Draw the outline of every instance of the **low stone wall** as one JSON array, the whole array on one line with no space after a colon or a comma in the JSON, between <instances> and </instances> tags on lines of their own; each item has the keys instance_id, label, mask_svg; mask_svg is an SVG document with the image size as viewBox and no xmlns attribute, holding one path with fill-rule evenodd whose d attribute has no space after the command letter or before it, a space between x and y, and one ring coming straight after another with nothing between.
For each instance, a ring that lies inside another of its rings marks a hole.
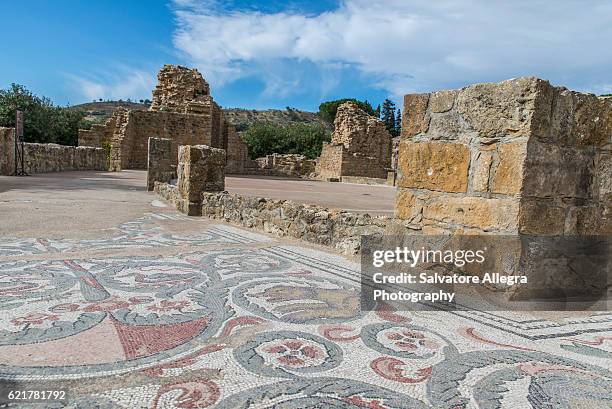
<instances>
[{"instance_id":1,"label":"low stone wall","mask_svg":"<svg viewBox=\"0 0 612 409\"><path fill-rule=\"evenodd\" d=\"M24 143L24 153L25 171L30 174L66 171L89 170L108 170L107 156L106 151L101 148L68 146L53 144ZM7 175L13 174L14 170L14 128L0 128L0 174Z\"/></svg>"},{"instance_id":2,"label":"low stone wall","mask_svg":"<svg viewBox=\"0 0 612 409\"><path fill-rule=\"evenodd\" d=\"M106 151L101 148L67 146L51 144L26 143L24 146L25 168L26 172L33 174L38 173L85 170L108 170L107 157Z\"/></svg>"},{"instance_id":3,"label":"low stone wall","mask_svg":"<svg viewBox=\"0 0 612 409\"><path fill-rule=\"evenodd\" d=\"M316 164L316 160L307 159L304 155L290 154L274 154L259 158L252 161L247 161L246 165L243 171L244 174L268 176L293 177L305 177L315 172Z\"/></svg>"},{"instance_id":4,"label":"low stone wall","mask_svg":"<svg viewBox=\"0 0 612 409\"><path fill-rule=\"evenodd\" d=\"M345 254L357 254L360 249L362 235L382 235L393 220L383 216L373 216L326 208L314 205L302 204L287 200L275 200L259 197L250 197L222 192L217 193L205 192L202 196L201 215L240 226L256 229L280 237L292 237L312 243L331 247ZM179 208L182 200L176 186L165 183L155 182L154 191Z\"/></svg>"}]
</instances>

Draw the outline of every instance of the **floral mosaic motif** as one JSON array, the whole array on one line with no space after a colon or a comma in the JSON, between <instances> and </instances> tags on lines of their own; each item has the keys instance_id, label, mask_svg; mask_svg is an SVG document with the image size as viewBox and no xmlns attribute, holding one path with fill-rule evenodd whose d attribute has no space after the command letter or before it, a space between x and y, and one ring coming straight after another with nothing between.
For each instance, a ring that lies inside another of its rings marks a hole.
<instances>
[{"instance_id":1,"label":"floral mosaic motif","mask_svg":"<svg viewBox=\"0 0 612 409\"><path fill-rule=\"evenodd\" d=\"M267 253L263 250L256 249L250 250L234 249L220 251L188 253L183 255L182 258L194 265L200 266L201 268L212 271L222 279L243 278L245 274L252 275L265 275L277 273L286 273L286 271L291 265L288 261Z\"/></svg>"},{"instance_id":2,"label":"floral mosaic motif","mask_svg":"<svg viewBox=\"0 0 612 409\"><path fill-rule=\"evenodd\" d=\"M334 280L318 278L307 275L296 277L282 277L271 279L251 280L233 290L232 295L233 299L236 304L261 317L272 320L291 323L310 324L343 322L355 319L362 316L359 302L359 292L357 288Z\"/></svg>"},{"instance_id":3,"label":"floral mosaic motif","mask_svg":"<svg viewBox=\"0 0 612 409\"><path fill-rule=\"evenodd\" d=\"M390 323L382 323L380 324L374 324L363 327L361 334L363 342L370 348L384 354L400 358L417 359L421 360L442 359L456 349L450 342L440 335L428 329L415 326Z\"/></svg>"},{"instance_id":4,"label":"floral mosaic motif","mask_svg":"<svg viewBox=\"0 0 612 409\"><path fill-rule=\"evenodd\" d=\"M462 382L470 372L483 368L496 366L494 370L477 381L471 391L479 407L486 408L502 407L506 383L524 379L528 380L528 393L524 398L535 408L562 408L567 409L581 407L608 407L612 401L612 372L603 368L561 357L540 352L498 350L468 352L456 355L435 365L427 382L428 397L433 402L446 407L466 407L471 399L461 391Z\"/></svg>"},{"instance_id":5,"label":"floral mosaic motif","mask_svg":"<svg viewBox=\"0 0 612 409\"><path fill-rule=\"evenodd\" d=\"M187 381L162 386L159 390L153 402L152 407L154 409L170 407L181 409L188 409L205 408L209 407L217 401L220 395L219 387L212 381L205 379L195 379L197 380Z\"/></svg>"},{"instance_id":6,"label":"floral mosaic motif","mask_svg":"<svg viewBox=\"0 0 612 409\"><path fill-rule=\"evenodd\" d=\"M234 357L245 369L258 374L274 377L293 377L304 374L324 372L334 368L342 362L342 350L336 345L318 336L300 332L290 331L278 331L259 334L255 336L253 340L234 350Z\"/></svg>"},{"instance_id":7,"label":"floral mosaic motif","mask_svg":"<svg viewBox=\"0 0 612 409\"><path fill-rule=\"evenodd\" d=\"M134 221L124 223L115 228L117 234L109 238L76 240L68 239L39 239L3 238L0 244L0 256L22 256L49 253L84 251L115 250L134 248L134 249L190 245L195 246L216 243L248 243L258 241L259 237L257 239L241 237L229 229L213 229L192 235L179 235L164 233L162 228L154 223L151 215L140 218ZM262 235L261 239L266 240Z\"/></svg>"},{"instance_id":8,"label":"floral mosaic motif","mask_svg":"<svg viewBox=\"0 0 612 409\"><path fill-rule=\"evenodd\" d=\"M262 386L237 393L222 400L216 405L215 409L239 409L259 408L308 409L331 408L356 409L425 409L431 407L424 403L406 394L384 388L367 383L345 378L300 378Z\"/></svg>"},{"instance_id":9,"label":"floral mosaic motif","mask_svg":"<svg viewBox=\"0 0 612 409\"><path fill-rule=\"evenodd\" d=\"M256 350L259 355L263 358L266 365L279 366L289 368L296 367L294 368L311 367L321 365L328 357L326 351L320 348L319 344L303 339L290 339L286 340L278 340L260 345Z\"/></svg>"}]
</instances>

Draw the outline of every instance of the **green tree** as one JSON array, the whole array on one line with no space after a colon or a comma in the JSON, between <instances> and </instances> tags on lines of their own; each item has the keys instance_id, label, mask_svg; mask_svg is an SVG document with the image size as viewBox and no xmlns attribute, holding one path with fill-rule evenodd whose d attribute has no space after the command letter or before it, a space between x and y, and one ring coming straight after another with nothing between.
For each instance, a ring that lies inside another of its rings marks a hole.
<instances>
[{"instance_id":1,"label":"green tree","mask_svg":"<svg viewBox=\"0 0 612 409\"><path fill-rule=\"evenodd\" d=\"M312 159L318 157L321 151L323 142L330 140L330 134L322 124L294 123L283 126L278 125L268 122L257 122L250 125L247 130L243 133L242 137L248 147L249 155L252 159L275 153L282 154L300 154Z\"/></svg>"},{"instance_id":2,"label":"green tree","mask_svg":"<svg viewBox=\"0 0 612 409\"><path fill-rule=\"evenodd\" d=\"M386 128L392 136L397 136L395 111L396 108L394 103L390 99L385 99L383 102L381 112L381 119L385 124Z\"/></svg>"},{"instance_id":3,"label":"green tree","mask_svg":"<svg viewBox=\"0 0 612 409\"><path fill-rule=\"evenodd\" d=\"M331 124L333 124L336 114L338 107L342 104L349 101L356 103L359 107L370 115L376 116L376 112L368 101L360 101L354 98L346 98L342 99L324 102L319 105L319 109L318 114L322 119Z\"/></svg>"},{"instance_id":4,"label":"green tree","mask_svg":"<svg viewBox=\"0 0 612 409\"><path fill-rule=\"evenodd\" d=\"M402 122L402 117L401 110L398 108L396 112L395 122L396 120L395 129L396 135L394 136L397 136L401 134Z\"/></svg>"},{"instance_id":5,"label":"green tree","mask_svg":"<svg viewBox=\"0 0 612 409\"><path fill-rule=\"evenodd\" d=\"M67 145L77 145L79 123L84 116L83 112L61 107L55 107L47 97L38 97L21 85L11 84L10 88L0 91L0 126L9 127L15 127L15 113L17 109L24 111L24 137L27 142L56 143Z\"/></svg>"}]
</instances>

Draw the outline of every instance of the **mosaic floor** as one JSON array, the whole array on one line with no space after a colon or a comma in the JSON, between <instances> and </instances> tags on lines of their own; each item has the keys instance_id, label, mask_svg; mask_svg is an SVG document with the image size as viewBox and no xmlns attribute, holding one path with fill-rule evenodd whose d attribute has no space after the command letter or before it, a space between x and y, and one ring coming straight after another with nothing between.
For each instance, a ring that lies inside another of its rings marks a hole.
<instances>
[{"instance_id":1,"label":"mosaic floor","mask_svg":"<svg viewBox=\"0 0 612 409\"><path fill-rule=\"evenodd\" d=\"M0 238L0 383L5 387L26 390L34 388L67 389L68 401L31 407L108 408L585 408L612 408L612 313L601 313L554 320L500 312L395 312L382 308L375 312L359 311L359 266L340 257L302 247L283 244L261 235L223 225L208 225L198 234L175 235L163 228L168 223L182 223L186 217L168 213L153 213L118 227L113 235L104 239L70 240Z\"/></svg>"}]
</instances>

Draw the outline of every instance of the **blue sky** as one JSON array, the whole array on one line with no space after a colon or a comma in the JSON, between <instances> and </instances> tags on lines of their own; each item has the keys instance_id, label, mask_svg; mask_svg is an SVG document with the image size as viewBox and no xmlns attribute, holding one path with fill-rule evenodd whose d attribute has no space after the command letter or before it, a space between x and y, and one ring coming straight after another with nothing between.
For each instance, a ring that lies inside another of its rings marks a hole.
<instances>
[{"instance_id":1,"label":"blue sky","mask_svg":"<svg viewBox=\"0 0 612 409\"><path fill-rule=\"evenodd\" d=\"M0 87L5 88L12 82L23 84L36 93L47 96L60 105L87 102L95 98L150 98L157 70L165 63L181 64L198 68L211 85L214 98L224 107L316 109L321 101L343 97L356 97L378 103L388 96L399 103L403 94L461 87L476 82L496 81L524 75L536 75L573 89L600 94L612 92L612 54L608 51L612 40L612 2L595 0L558 1L524 0L493 2L486 0L452 0L422 1L410 0L272 1L154 0L106 0L102 1L68 0L0 1L3 40L0 44Z\"/></svg>"}]
</instances>

